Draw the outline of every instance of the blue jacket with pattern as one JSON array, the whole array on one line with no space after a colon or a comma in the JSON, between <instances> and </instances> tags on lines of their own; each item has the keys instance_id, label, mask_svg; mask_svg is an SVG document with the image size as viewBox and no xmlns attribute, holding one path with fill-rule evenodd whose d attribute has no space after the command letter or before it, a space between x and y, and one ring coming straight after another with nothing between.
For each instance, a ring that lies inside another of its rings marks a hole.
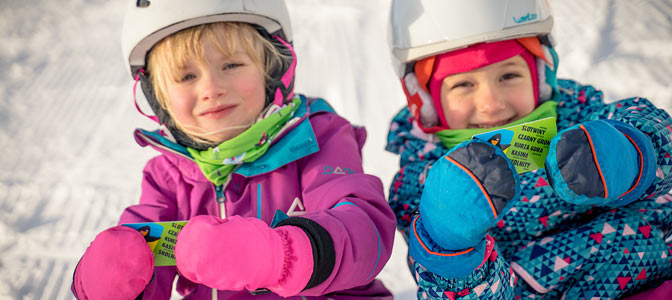
<instances>
[{"instance_id":1,"label":"blue jacket with pattern","mask_svg":"<svg viewBox=\"0 0 672 300\"><path fill-rule=\"evenodd\" d=\"M611 119L627 123L640 130L651 138L657 157L656 179L640 199L626 206L615 208L572 204L557 197L549 183L544 169L520 174L522 192L519 200L489 232L487 238L486 254L481 265L469 275L461 278L444 278L432 270L441 267L436 265L421 265L409 256L408 263L417 283L419 299L540 299L618 299L672 278L672 242L669 235L672 228L672 195L667 194L672 187L672 120L666 111L657 108L644 98L631 98L605 105L602 93L591 86L585 86L569 80L559 80L558 117L557 121L558 131L583 122L600 119ZM386 150L400 155L400 168L390 187L389 202L397 217L397 226L408 244L410 234L424 234L411 229L411 221L415 219L426 175L432 164L448 151L437 139L428 141L413 134L413 117L405 107L396 116L391 124ZM432 249L431 242L423 255L437 255L433 261L440 265L443 258L438 248Z\"/></svg>"}]
</instances>

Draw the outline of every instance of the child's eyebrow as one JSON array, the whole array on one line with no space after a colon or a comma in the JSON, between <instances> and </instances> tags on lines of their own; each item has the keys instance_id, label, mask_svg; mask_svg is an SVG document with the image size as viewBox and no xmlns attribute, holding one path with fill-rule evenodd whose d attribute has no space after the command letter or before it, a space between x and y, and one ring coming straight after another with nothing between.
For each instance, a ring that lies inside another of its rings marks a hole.
<instances>
[{"instance_id":1,"label":"child's eyebrow","mask_svg":"<svg viewBox=\"0 0 672 300\"><path fill-rule=\"evenodd\" d=\"M519 62L511 61L506 63L505 63L500 66L502 67L517 66L521 67L525 67L526 65L526 63L524 62Z\"/></svg>"},{"instance_id":2,"label":"child's eyebrow","mask_svg":"<svg viewBox=\"0 0 672 300\"><path fill-rule=\"evenodd\" d=\"M512 66L522 65L516 62L508 62L502 65L503 66L509 66L514 65Z\"/></svg>"}]
</instances>

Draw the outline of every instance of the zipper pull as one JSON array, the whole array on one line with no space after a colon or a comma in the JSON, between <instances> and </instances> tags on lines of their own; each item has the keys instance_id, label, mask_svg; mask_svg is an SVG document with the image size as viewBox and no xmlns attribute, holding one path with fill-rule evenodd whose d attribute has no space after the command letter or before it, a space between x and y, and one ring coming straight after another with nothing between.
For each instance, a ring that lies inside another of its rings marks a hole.
<instances>
[{"instance_id":1,"label":"zipper pull","mask_svg":"<svg viewBox=\"0 0 672 300\"><path fill-rule=\"evenodd\" d=\"M218 205L220 217L221 219L225 219L226 217L226 210L225 206L226 198L224 194L224 190L223 185L217 185L219 186L215 186L216 196L216 201Z\"/></svg>"}]
</instances>

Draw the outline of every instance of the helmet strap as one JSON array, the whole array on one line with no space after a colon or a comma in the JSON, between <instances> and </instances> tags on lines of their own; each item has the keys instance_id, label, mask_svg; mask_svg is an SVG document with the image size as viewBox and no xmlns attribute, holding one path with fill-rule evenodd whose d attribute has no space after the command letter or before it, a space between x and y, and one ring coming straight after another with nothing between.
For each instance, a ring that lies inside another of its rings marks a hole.
<instances>
[{"instance_id":1,"label":"helmet strap","mask_svg":"<svg viewBox=\"0 0 672 300\"><path fill-rule=\"evenodd\" d=\"M160 124L158 117L155 115L149 115L143 112L141 108L139 106L137 102L137 85L140 80L142 74L143 78L144 76L144 69L139 69L137 73L136 72L135 81L133 87L133 96L134 104L138 112L144 116L155 122Z\"/></svg>"},{"instance_id":2,"label":"helmet strap","mask_svg":"<svg viewBox=\"0 0 672 300\"><path fill-rule=\"evenodd\" d=\"M278 51L282 55L286 57L291 57L291 62L283 61L282 65L272 70L269 70L268 79L265 86L266 98L265 106L273 104L280 106L290 101L294 96L293 90L296 64L297 58L294 50L291 44L285 41L281 32L277 32L272 35L258 25L253 25L260 35L271 43Z\"/></svg>"},{"instance_id":3,"label":"helmet strap","mask_svg":"<svg viewBox=\"0 0 672 300\"><path fill-rule=\"evenodd\" d=\"M293 84L295 75L296 63L296 55L294 50L292 46L281 38L280 36L274 34L273 38L278 41L291 53L292 59L290 65L286 69L280 78L279 83L275 92L273 100L273 104L281 105L293 98Z\"/></svg>"}]
</instances>

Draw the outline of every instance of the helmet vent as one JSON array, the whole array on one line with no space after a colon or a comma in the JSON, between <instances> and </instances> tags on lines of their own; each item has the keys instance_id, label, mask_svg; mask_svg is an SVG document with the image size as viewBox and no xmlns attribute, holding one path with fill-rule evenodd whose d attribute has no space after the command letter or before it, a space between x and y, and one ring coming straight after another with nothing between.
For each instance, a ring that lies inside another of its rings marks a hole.
<instances>
[{"instance_id":1,"label":"helmet vent","mask_svg":"<svg viewBox=\"0 0 672 300\"><path fill-rule=\"evenodd\" d=\"M138 7L148 7L150 5L150 1L148 0L137 0L136 5Z\"/></svg>"}]
</instances>

